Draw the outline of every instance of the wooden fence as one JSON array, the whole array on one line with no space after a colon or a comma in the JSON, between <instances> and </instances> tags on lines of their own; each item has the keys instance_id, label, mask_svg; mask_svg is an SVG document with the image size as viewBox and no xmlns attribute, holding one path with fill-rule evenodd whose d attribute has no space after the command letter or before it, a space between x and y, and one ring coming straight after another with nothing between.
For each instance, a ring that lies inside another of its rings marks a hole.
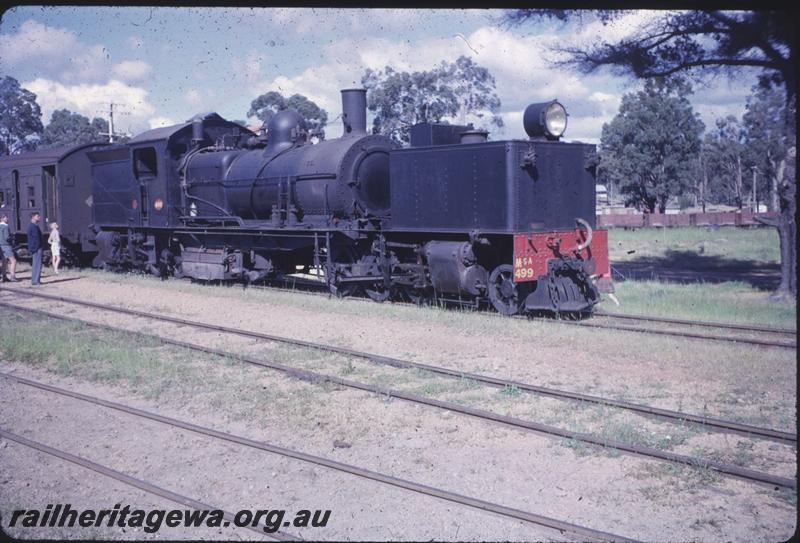
<instances>
[{"instance_id":1,"label":"wooden fence","mask_svg":"<svg viewBox=\"0 0 800 543\"><path fill-rule=\"evenodd\" d=\"M607 214L597 215L597 227L627 227L631 228L644 227L704 226L713 225L730 225L734 226L753 225L761 225L754 217L775 217L780 214L776 212L768 212L756 213L748 211L730 211L727 212L685 213L671 214L644 214L640 213L630 214Z\"/></svg>"}]
</instances>

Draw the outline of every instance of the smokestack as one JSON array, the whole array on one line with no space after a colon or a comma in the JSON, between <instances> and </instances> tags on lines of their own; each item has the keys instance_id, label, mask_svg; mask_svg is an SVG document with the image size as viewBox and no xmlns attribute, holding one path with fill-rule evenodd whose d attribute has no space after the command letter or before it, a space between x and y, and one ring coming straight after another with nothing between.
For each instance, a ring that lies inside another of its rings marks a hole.
<instances>
[{"instance_id":1,"label":"smokestack","mask_svg":"<svg viewBox=\"0 0 800 543\"><path fill-rule=\"evenodd\" d=\"M341 91L342 99L342 116L344 127L343 137L354 135L366 135L366 89L345 89Z\"/></svg>"},{"instance_id":2,"label":"smokestack","mask_svg":"<svg viewBox=\"0 0 800 543\"><path fill-rule=\"evenodd\" d=\"M192 119L192 144L195 146L199 146L204 139L204 122L202 117L198 115Z\"/></svg>"}]
</instances>

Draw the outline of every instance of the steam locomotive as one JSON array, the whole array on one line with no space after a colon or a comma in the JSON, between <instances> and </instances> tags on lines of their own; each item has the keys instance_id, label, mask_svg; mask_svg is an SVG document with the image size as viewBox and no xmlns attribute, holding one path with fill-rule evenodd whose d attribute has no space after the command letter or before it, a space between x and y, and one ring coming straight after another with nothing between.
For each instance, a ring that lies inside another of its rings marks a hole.
<instances>
[{"instance_id":1,"label":"steam locomotive","mask_svg":"<svg viewBox=\"0 0 800 543\"><path fill-rule=\"evenodd\" d=\"M99 144L0 159L0 194L19 232L33 211L42 211L46 221L59 219L64 246L76 258L90 256L95 267L145 270L163 277L170 275L208 281L266 282L303 273L325 283L335 295L365 294L374 300L446 300L479 305L487 302L502 314L538 312L585 312L599 302L600 292L612 290L605 231L595 229L595 170L597 162L594 145L560 142L567 123L566 109L557 101L529 105L522 120L529 140L489 141L487 132L460 125L421 123L410 128L410 147L400 148L386 137L366 133L366 90L348 89L342 91L342 136L315 142L302 115L290 109L276 113L260 136L213 113L196 116L182 124L146 131L123 145Z\"/></svg>"}]
</instances>

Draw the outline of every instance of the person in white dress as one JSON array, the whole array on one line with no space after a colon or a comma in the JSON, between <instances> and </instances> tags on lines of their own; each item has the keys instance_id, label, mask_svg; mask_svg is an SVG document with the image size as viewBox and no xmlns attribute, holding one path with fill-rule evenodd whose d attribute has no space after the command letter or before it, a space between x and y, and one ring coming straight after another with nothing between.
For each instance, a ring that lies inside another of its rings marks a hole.
<instances>
[{"instance_id":1,"label":"person in white dress","mask_svg":"<svg viewBox=\"0 0 800 543\"><path fill-rule=\"evenodd\" d=\"M60 262L60 248L61 244L60 240L59 225L55 222L50 223L50 234L48 239L51 249L53 270L56 275L60 274L58 270Z\"/></svg>"}]
</instances>

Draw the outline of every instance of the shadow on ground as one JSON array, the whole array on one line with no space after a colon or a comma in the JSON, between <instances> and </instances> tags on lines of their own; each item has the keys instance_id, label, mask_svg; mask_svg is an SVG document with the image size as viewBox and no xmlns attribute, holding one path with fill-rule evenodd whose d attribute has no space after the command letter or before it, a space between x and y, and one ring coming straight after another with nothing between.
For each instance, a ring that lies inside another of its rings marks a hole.
<instances>
[{"instance_id":1,"label":"shadow on ground","mask_svg":"<svg viewBox=\"0 0 800 543\"><path fill-rule=\"evenodd\" d=\"M691 251L679 251L669 250L664 256L654 257L644 257L624 262L612 263L612 276L615 281L632 280L657 280L681 283L715 283L731 281L739 281L747 283L760 290L775 290L780 282L780 265L776 263L768 263L751 260L725 258L720 256L704 255Z\"/></svg>"}]
</instances>

